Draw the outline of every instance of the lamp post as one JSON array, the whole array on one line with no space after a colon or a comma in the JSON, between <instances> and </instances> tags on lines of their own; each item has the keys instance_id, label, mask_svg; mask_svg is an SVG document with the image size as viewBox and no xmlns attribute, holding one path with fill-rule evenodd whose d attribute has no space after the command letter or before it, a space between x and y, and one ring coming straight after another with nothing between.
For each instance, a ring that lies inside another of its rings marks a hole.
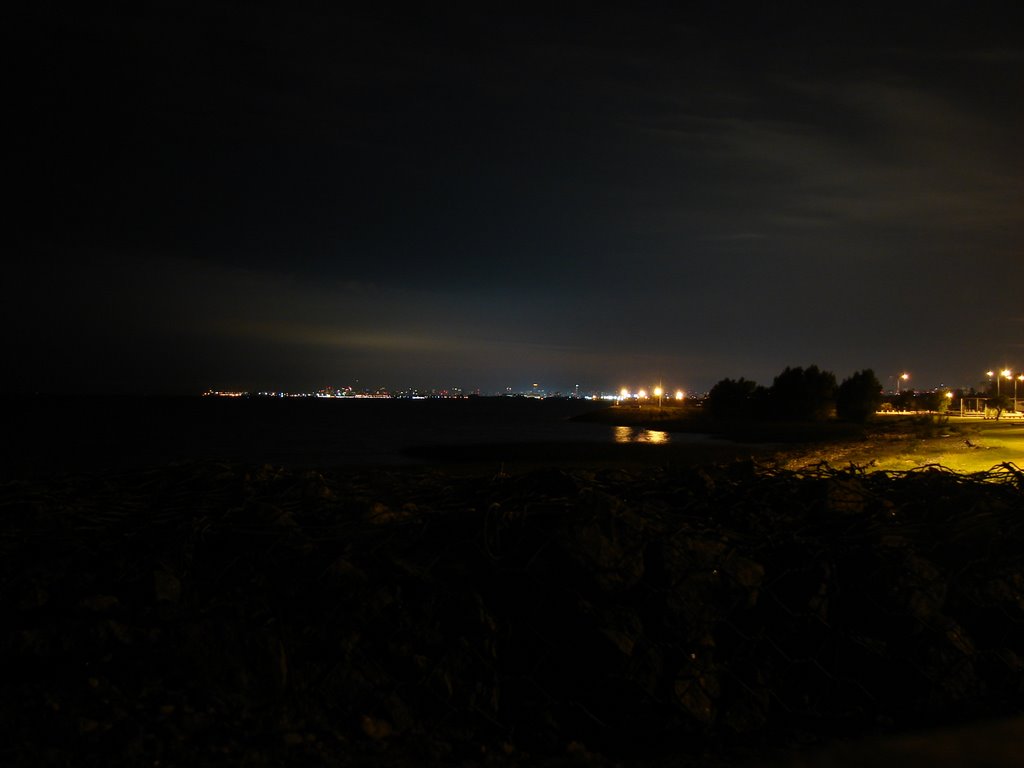
<instances>
[{"instance_id":1,"label":"lamp post","mask_svg":"<svg viewBox=\"0 0 1024 768\"><path fill-rule=\"evenodd\" d=\"M1014 379L1014 411L1018 412L1019 410L1017 398L1017 390L1018 382L1024 382L1024 372Z\"/></svg>"},{"instance_id":2,"label":"lamp post","mask_svg":"<svg viewBox=\"0 0 1024 768\"><path fill-rule=\"evenodd\" d=\"M662 387L659 385L653 389L653 394L657 396L658 400L658 407L660 411L662 407L662 399L663 391Z\"/></svg>"},{"instance_id":3,"label":"lamp post","mask_svg":"<svg viewBox=\"0 0 1024 768\"><path fill-rule=\"evenodd\" d=\"M1003 378L1010 379L1012 378L1012 372L1008 369L1003 369L997 373L993 371L988 371L987 374L990 378L994 377L997 385L997 397L999 397L1001 393L1001 389L1000 385Z\"/></svg>"},{"instance_id":4,"label":"lamp post","mask_svg":"<svg viewBox=\"0 0 1024 768\"><path fill-rule=\"evenodd\" d=\"M903 373L896 377L896 394L899 395L900 393L900 381L906 381L910 378L908 373Z\"/></svg>"}]
</instances>

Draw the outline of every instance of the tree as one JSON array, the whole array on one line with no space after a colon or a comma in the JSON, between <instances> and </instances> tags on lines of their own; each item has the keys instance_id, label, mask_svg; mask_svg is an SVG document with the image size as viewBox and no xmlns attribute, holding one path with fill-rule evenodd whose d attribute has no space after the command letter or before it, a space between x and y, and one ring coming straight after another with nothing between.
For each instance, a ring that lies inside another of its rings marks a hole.
<instances>
[{"instance_id":1,"label":"tree","mask_svg":"<svg viewBox=\"0 0 1024 768\"><path fill-rule=\"evenodd\" d=\"M882 386L872 369L865 369L855 373L840 384L836 393L836 413L839 418L856 422L864 422L879 409L882 402Z\"/></svg>"},{"instance_id":2,"label":"tree","mask_svg":"<svg viewBox=\"0 0 1024 768\"><path fill-rule=\"evenodd\" d=\"M905 390L892 397L895 409L899 411L914 411L918 410L916 393L912 390Z\"/></svg>"},{"instance_id":3,"label":"tree","mask_svg":"<svg viewBox=\"0 0 1024 768\"><path fill-rule=\"evenodd\" d=\"M940 413L944 413L948 410L951 398L947 396L945 392L930 392L926 393L922 393L919 398L925 410Z\"/></svg>"},{"instance_id":4,"label":"tree","mask_svg":"<svg viewBox=\"0 0 1024 768\"><path fill-rule=\"evenodd\" d=\"M782 420L803 421L813 421L824 420L830 416L835 405L836 381L833 373L821 370L814 364L805 369L800 367L793 368L788 367L776 377L769 391L769 397L774 415Z\"/></svg>"},{"instance_id":5,"label":"tree","mask_svg":"<svg viewBox=\"0 0 1024 768\"><path fill-rule=\"evenodd\" d=\"M750 381L743 378L736 380L726 378L715 384L707 395L705 404L712 417L718 420L727 421L750 417L752 414L755 395L760 389L754 381Z\"/></svg>"},{"instance_id":6,"label":"tree","mask_svg":"<svg viewBox=\"0 0 1024 768\"><path fill-rule=\"evenodd\" d=\"M996 411L995 420L999 420L1004 410L1011 409L1011 398L1006 395L998 394L994 394L989 396L986 402L986 410L992 409Z\"/></svg>"}]
</instances>

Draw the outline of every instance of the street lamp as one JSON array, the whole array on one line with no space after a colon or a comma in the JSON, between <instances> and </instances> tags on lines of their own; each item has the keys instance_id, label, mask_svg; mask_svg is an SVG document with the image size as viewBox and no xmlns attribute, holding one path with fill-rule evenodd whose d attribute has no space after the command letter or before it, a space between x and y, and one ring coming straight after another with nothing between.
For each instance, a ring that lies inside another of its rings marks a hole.
<instances>
[{"instance_id":1,"label":"street lamp","mask_svg":"<svg viewBox=\"0 0 1024 768\"><path fill-rule=\"evenodd\" d=\"M662 399L663 391L662 387L659 385L654 388L653 393L658 399L658 406L660 411L662 405Z\"/></svg>"},{"instance_id":2,"label":"street lamp","mask_svg":"<svg viewBox=\"0 0 1024 768\"><path fill-rule=\"evenodd\" d=\"M903 373L897 377L896 382L896 394L898 395L900 392L900 381L906 381L910 378L908 373Z\"/></svg>"},{"instance_id":3,"label":"street lamp","mask_svg":"<svg viewBox=\"0 0 1024 768\"><path fill-rule=\"evenodd\" d=\"M988 371L987 375L991 378L995 376L995 380L997 385L997 397L1001 395L1001 390L1000 386L1002 378L1011 379L1012 377L1012 372L1008 369L1000 370L997 376L994 371Z\"/></svg>"}]
</instances>

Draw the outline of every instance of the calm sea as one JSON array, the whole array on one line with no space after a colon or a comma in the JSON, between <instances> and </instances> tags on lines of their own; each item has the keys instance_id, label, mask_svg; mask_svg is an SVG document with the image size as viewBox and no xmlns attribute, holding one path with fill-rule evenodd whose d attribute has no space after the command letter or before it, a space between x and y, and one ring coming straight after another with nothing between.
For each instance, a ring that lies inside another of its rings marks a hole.
<instances>
[{"instance_id":1,"label":"calm sea","mask_svg":"<svg viewBox=\"0 0 1024 768\"><path fill-rule=\"evenodd\" d=\"M114 398L35 397L5 400L4 472L8 476L56 472L143 467L192 460L215 460L306 466L371 465L409 465L449 459L465 460L479 449L481 455L501 457L505 447L520 460L527 459L534 445L539 453L603 444L668 442L685 438L665 433L571 421L572 416L603 407L600 403L577 400L542 400L503 398L472 398L464 400L430 400L250 399L189 397L171 398L122 397Z\"/></svg>"}]
</instances>

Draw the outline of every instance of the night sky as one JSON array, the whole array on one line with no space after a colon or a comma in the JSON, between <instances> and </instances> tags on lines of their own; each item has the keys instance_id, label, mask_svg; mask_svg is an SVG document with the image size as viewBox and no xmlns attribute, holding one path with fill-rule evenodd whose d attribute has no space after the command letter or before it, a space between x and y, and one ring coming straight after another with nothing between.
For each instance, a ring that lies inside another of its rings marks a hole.
<instances>
[{"instance_id":1,"label":"night sky","mask_svg":"<svg viewBox=\"0 0 1024 768\"><path fill-rule=\"evenodd\" d=\"M35 3L6 33L14 42L6 113L18 136L8 142L9 186L16 191L3 293L4 391L198 393L208 388L312 390L321 386L511 388L616 390L655 382L699 392L727 375L767 383L787 365L820 365L843 377L869 366L888 389L895 374L909 370L913 387L979 385L991 367L1024 368L1024 12L935 3L927 16L908 10L794 10L746 15L730 2L665 13L649 5L603 13L582 2L539 14L511 13L516 4L431 4L418 14L398 14L382 4L207 2Z\"/></svg>"}]
</instances>

